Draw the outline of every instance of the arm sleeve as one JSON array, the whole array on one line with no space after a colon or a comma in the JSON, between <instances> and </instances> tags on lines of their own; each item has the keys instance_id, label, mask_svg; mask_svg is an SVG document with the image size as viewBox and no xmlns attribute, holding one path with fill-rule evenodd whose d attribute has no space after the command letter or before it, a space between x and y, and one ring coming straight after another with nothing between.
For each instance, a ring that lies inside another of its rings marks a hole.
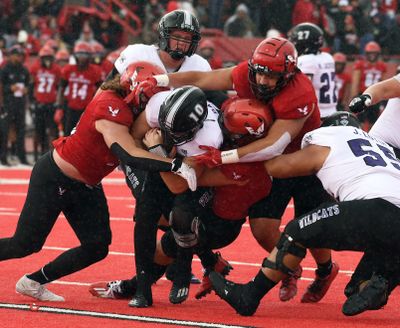
<instances>
[{"instance_id":1,"label":"arm sleeve","mask_svg":"<svg viewBox=\"0 0 400 328\"><path fill-rule=\"evenodd\" d=\"M162 161L151 159L139 157L132 156L126 151L116 142L111 145L110 149L113 153L123 164L134 167L141 170L156 172L171 172L172 170L173 164Z\"/></svg>"}]
</instances>

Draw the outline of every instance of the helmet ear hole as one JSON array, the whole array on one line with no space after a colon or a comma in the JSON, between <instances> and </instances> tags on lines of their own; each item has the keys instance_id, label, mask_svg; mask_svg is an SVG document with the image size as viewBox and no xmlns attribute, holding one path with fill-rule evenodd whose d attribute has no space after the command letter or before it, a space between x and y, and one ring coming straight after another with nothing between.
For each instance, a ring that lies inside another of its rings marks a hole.
<instances>
[{"instance_id":1,"label":"helmet ear hole","mask_svg":"<svg viewBox=\"0 0 400 328\"><path fill-rule=\"evenodd\" d=\"M158 119L161 130L164 130L170 140L176 145L180 145L193 140L197 132L201 129L208 114L207 101L204 92L199 88L191 86L185 86L174 90L169 94L160 107L160 110Z\"/></svg>"}]
</instances>

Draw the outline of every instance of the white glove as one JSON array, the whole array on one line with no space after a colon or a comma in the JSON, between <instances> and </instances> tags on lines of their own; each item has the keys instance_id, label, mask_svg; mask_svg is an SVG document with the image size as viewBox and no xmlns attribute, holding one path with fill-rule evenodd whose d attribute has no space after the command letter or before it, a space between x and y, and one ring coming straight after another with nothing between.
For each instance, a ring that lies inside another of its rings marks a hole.
<instances>
[{"instance_id":1,"label":"white glove","mask_svg":"<svg viewBox=\"0 0 400 328\"><path fill-rule=\"evenodd\" d=\"M197 188L197 179L195 170L181 160L182 159L175 158L172 163L172 165L171 172L183 178L187 181L190 190L195 191Z\"/></svg>"}]
</instances>

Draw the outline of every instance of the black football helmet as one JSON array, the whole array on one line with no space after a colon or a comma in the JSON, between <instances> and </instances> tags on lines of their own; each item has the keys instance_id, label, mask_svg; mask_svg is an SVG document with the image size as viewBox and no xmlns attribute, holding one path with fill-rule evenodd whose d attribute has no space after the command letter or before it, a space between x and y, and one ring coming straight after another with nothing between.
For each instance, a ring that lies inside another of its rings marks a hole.
<instances>
[{"instance_id":1,"label":"black football helmet","mask_svg":"<svg viewBox=\"0 0 400 328\"><path fill-rule=\"evenodd\" d=\"M338 111L333 114L323 119L323 121L321 125L321 127L335 126L352 126L357 128L361 127L360 123L357 117L352 113L345 111Z\"/></svg>"},{"instance_id":2,"label":"black football helmet","mask_svg":"<svg viewBox=\"0 0 400 328\"><path fill-rule=\"evenodd\" d=\"M190 13L184 10L175 10L163 16L160 21L158 26L159 40L159 45L158 43L160 49L167 52L173 59L178 60L184 58L185 56L189 56L193 55L196 51L198 45L201 38L200 31L200 26L197 18ZM171 49L170 46L169 41L171 37L170 35L173 30L180 30L190 32L192 35L192 39L190 43L190 46L186 52L181 51L178 49Z\"/></svg>"},{"instance_id":3,"label":"black football helmet","mask_svg":"<svg viewBox=\"0 0 400 328\"><path fill-rule=\"evenodd\" d=\"M164 140L164 144L169 145L180 145L191 141L202 127L208 113L206 96L202 90L197 87L191 86L185 86L172 91L164 101L160 107L158 119Z\"/></svg>"},{"instance_id":4,"label":"black football helmet","mask_svg":"<svg viewBox=\"0 0 400 328\"><path fill-rule=\"evenodd\" d=\"M317 54L322 46L324 41L323 33L322 29L318 26L312 23L302 23L293 27L288 33L289 39L295 46L298 52L298 55L311 54Z\"/></svg>"}]
</instances>

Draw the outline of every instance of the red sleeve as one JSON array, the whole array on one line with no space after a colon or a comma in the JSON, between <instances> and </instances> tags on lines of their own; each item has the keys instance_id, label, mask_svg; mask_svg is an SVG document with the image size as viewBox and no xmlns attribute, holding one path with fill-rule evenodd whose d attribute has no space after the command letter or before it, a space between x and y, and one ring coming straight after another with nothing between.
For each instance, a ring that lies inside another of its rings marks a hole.
<instances>
[{"instance_id":1,"label":"red sleeve","mask_svg":"<svg viewBox=\"0 0 400 328\"><path fill-rule=\"evenodd\" d=\"M353 70L360 70L362 69L364 65L363 66L363 62L362 60L358 60L354 63L353 68Z\"/></svg>"},{"instance_id":2,"label":"red sleeve","mask_svg":"<svg viewBox=\"0 0 400 328\"><path fill-rule=\"evenodd\" d=\"M100 97L101 99L96 102L94 112L94 119L96 120L100 119L104 119L127 126L131 125L133 121L133 114L129 107L124 103L122 99L115 97Z\"/></svg>"},{"instance_id":3,"label":"red sleeve","mask_svg":"<svg viewBox=\"0 0 400 328\"><path fill-rule=\"evenodd\" d=\"M248 79L248 65L247 61L244 61L236 66L233 70L232 73L233 88L237 93L240 98L255 98L253 93L251 90L250 85Z\"/></svg>"},{"instance_id":4,"label":"red sleeve","mask_svg":"<svg viewBox=\"0 0 400 328\"><path fill-rule=\"evenodd\" d=\"M304 73L297 73L294 77L282 90L278 95L273 98L272 107L273 107L276 119L299 119L305 117L313 110L319 111L317 98L311 81Z\"/></svg>"}]
</instances>

